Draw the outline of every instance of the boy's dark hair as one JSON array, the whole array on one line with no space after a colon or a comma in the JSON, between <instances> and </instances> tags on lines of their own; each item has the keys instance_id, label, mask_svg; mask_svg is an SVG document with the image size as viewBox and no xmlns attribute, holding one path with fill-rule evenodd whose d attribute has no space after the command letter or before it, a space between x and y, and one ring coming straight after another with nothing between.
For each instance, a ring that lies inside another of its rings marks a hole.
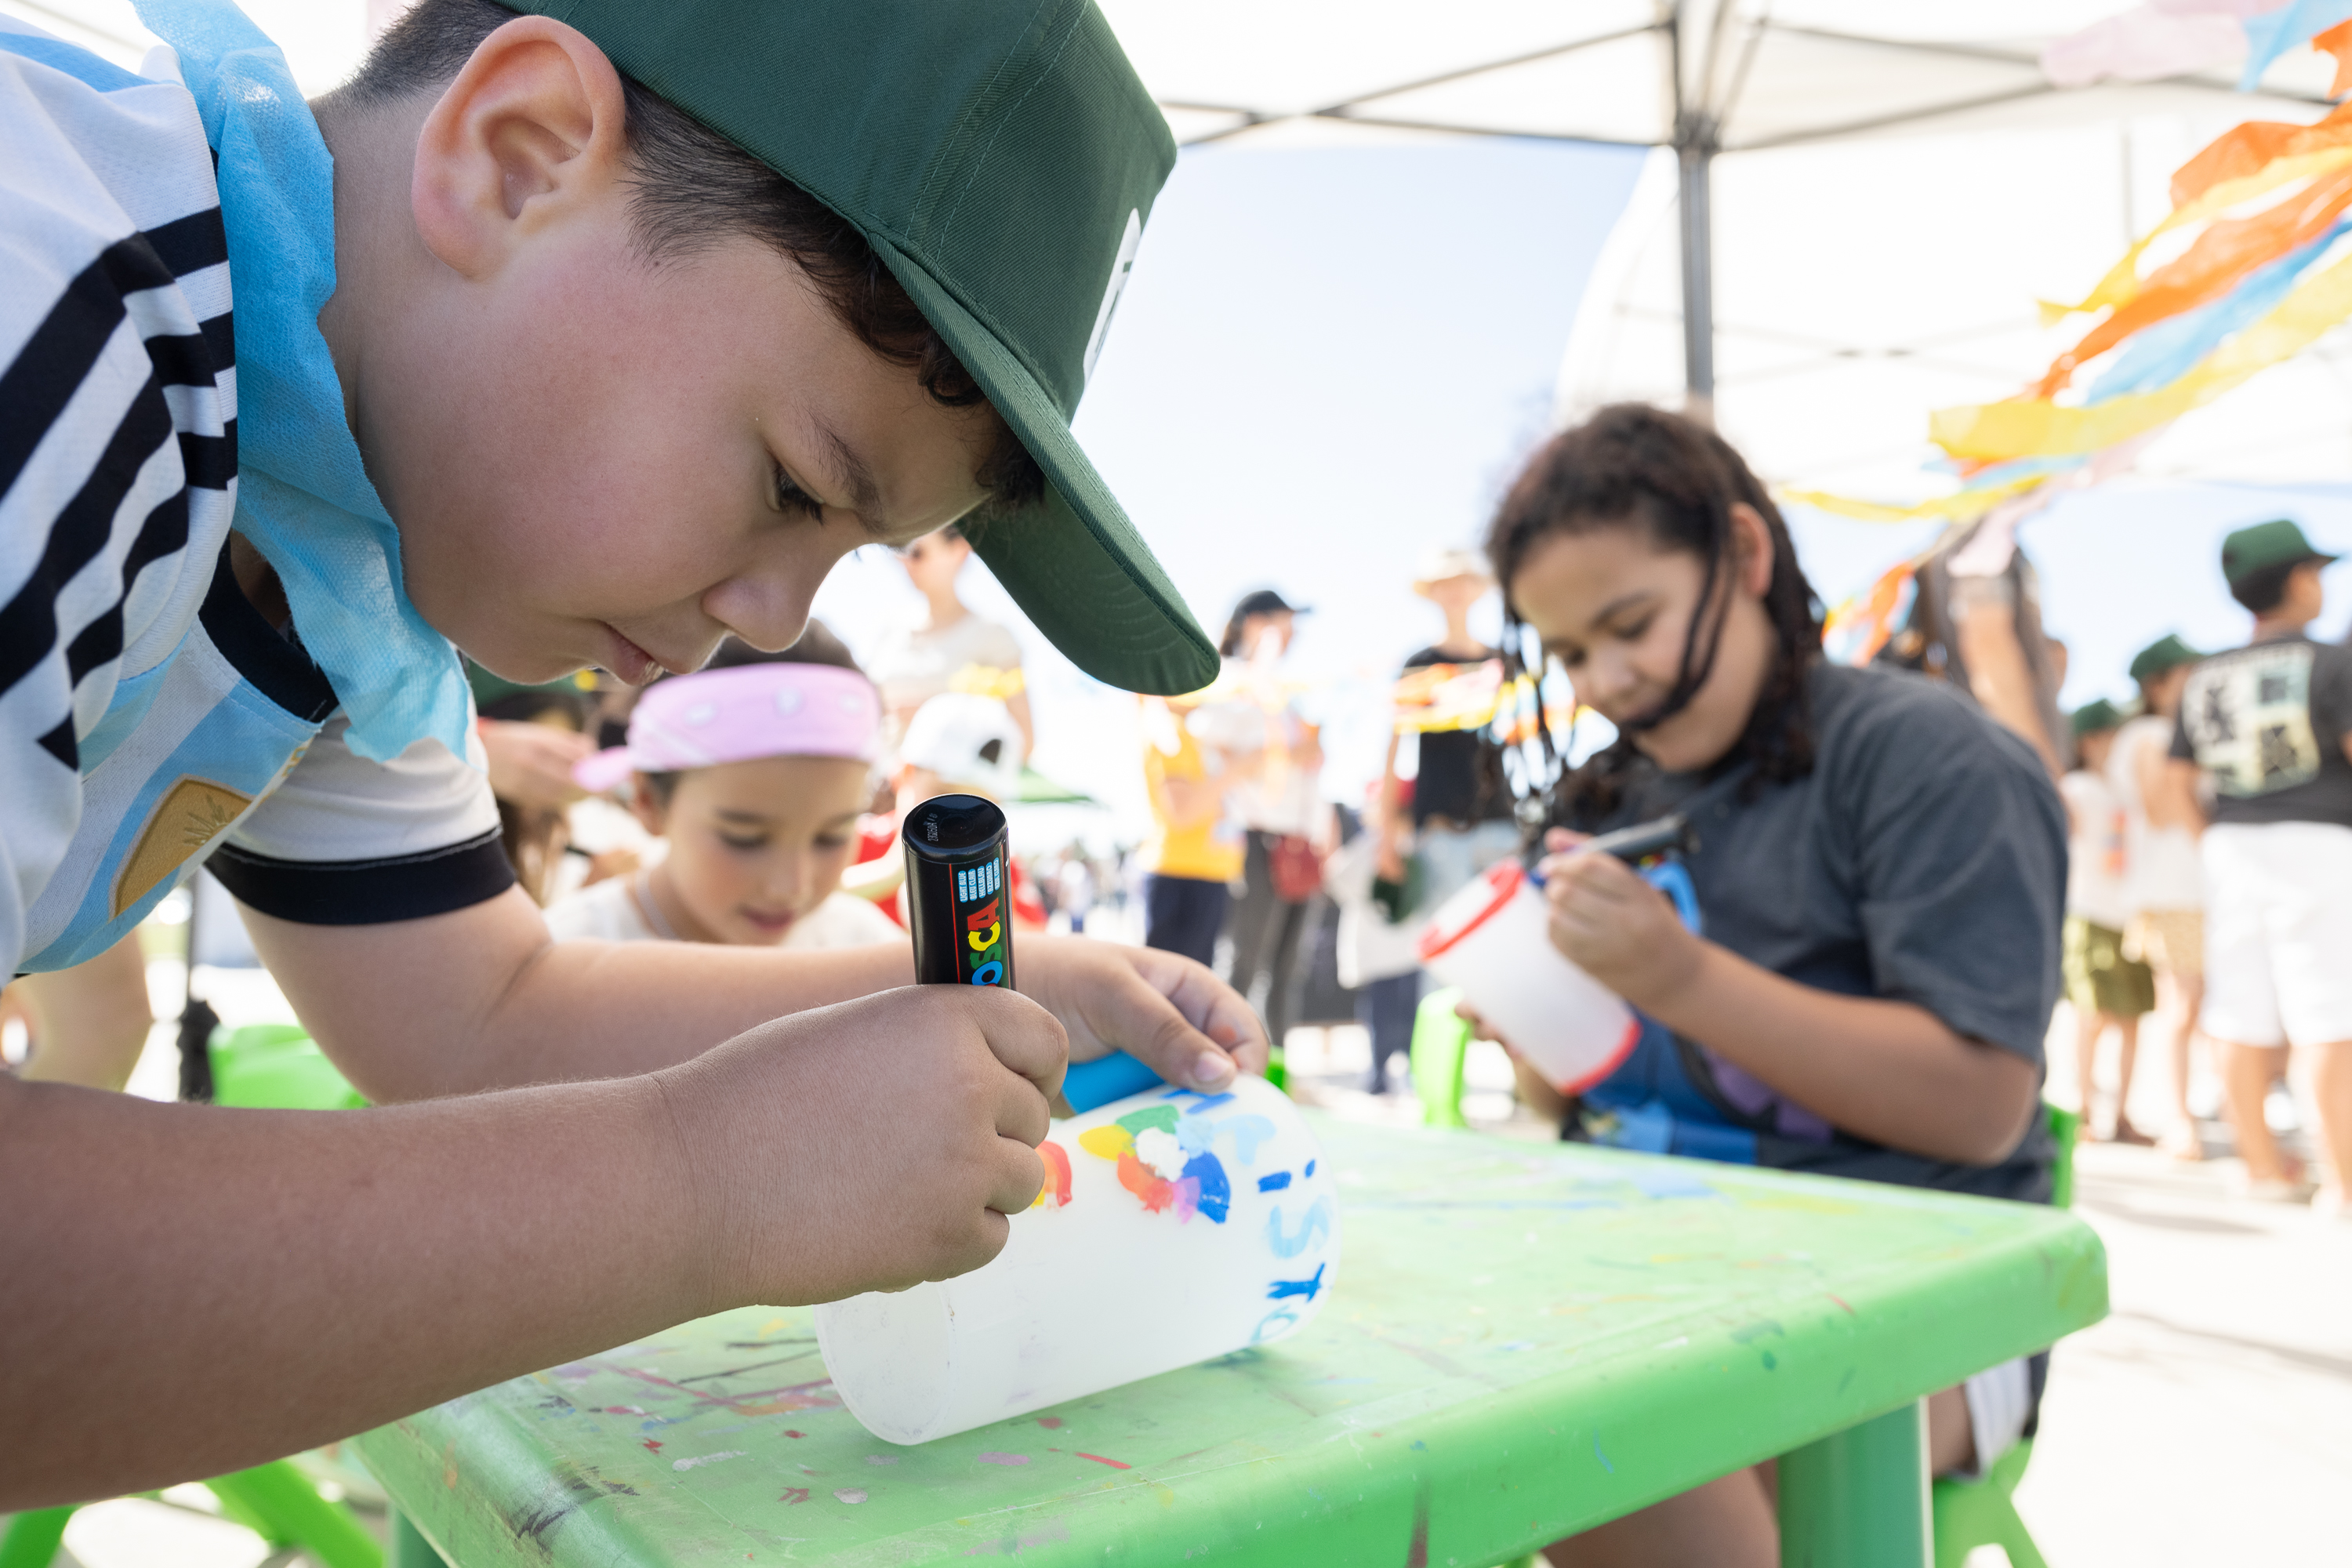
<instances>
[{"instance_id":1,"label":"boy's dark hair","mask_svg":"<svg viewBox=\"0 0 2352 1568\"><path fill-rule=\"evenodd\" d=\"M1497 582L1505 587L1507 676L1515 675L1526 637L1509 590L1533 546L1550 536L1635 526L1661 548L1696 555L1703 563L1702 586L1683 651L1676 686L1648 722L1653 725L1680 710L1711 672L1729 599L1709 614L1729 575L1730 508L1743 501L1763 518L1773 549L1773 569L1763 604L1775 633L1776 654L1741 740L1717 768L1746 759L1756 766L1748 786L1791 780L1811 773L1814 755L1805 679L1821 652L1822 608L1798 562L1785 522L1764 487L1735 450L1717 434L1684 417L1640 404L1604 406L1582 424L1559 434L1537 454L1507 494L1486 542ZM1621 733L1613 743L1558 782L1551 819L1595 820L1616 807L1626 772L1637 756L1632 733ZM1556 756L1547 730L1542 732L1547 756Z\"/></svg>"},{"instance_id":2,"label":"boy's dark hair","mask_svg":"<svg viewBox=\"0 0 2352 1568\"><path fill-rule=\"evenodd\" d=\"M2249 612L2259 616L2273 612L2284 603L2291 577L2300 567L2315 564L2312 559L2279 563L2248 573L2228 586L2231 596Z\"/></svg>"},{"instance_id":3,"label":"boy's dark hair","mask_svg":"<svg viewBox=\"0 0 2352 1568\"><path fill-rule=\"evenodd\" d=\"M916 372L928 395L946 407L965 407L986 401L983 391L856 229L806 191L623 72L625 142L635 167L630 215L639 249L650 263L683 257L735 237L756 239L784 254L801 268L842 324L884 361ZM457 76L485 37L520 15L489 0L420 0L376 42L354 76L328 98L334 107L362 108L439 90ZM976 476L995 503L1019 505L1037 500L1045 484L1040 467L1000 418L995 441Z\"/></svg>"},{"instance_id":4,"label":"boy's dark hair","mask_svg":"<svg viewBox=\"0 0 2352 1568\"><path fill-rule=\"evenodd\" d=\"M819 620L809 619L802 635L791 647L773 652L761 651L730 635L724 639L702 668L707 671L767 664L799 663L835 667L864 674L846 645ZM666 805L673 795L679 775L677 772L639 773L638 778L657 801Z\"/></svg>"}]
</instances>

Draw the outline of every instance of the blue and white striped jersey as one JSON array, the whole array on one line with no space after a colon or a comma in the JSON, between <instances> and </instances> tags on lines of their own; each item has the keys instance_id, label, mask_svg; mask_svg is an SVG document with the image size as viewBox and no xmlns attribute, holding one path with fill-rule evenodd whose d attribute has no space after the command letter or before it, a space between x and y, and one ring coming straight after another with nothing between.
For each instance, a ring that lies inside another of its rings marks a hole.
<instances>
[{"instance_id":1,"label":"blue and white striped jersey","mask_svg":"<svg viewBox=\"0 0 2352 1568\"><path fill-rule=\"evenodd\" d=\"M163 49L138 76L3 16L0 22L0 974L71 965L108 947L207 857L234 893L266 912L316 923L362 923L442 912L495 894L509 883L484 775L436 741L420 741L388 763L367 762L344 744L336 691L293 636L281 635L245 599L226 564L237 488L236 366L227 227L200 115Z\"/></svg>"}]
</instances>

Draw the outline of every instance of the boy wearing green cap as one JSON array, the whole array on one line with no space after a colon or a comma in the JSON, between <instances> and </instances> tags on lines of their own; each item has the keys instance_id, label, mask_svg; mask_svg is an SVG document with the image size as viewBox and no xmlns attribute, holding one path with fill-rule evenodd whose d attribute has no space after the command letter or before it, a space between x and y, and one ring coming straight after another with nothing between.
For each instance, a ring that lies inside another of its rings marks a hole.
<instances>
[{"instance_id":1,"label":"boy wearing green cap","mask_svg":"<svg viewBox=\"0 0 2352 1568\"><path fill-rule=\"evenodd\" d=\"M2183 1161L2202 1160L2204 1148L2189 1099L2190 1048L2203 999L2203 890L2197 840L2204 822L2190 777L2170 766L2169 754L2182 691L2191 669L2204 656L2170 633L2137 653L2127 668L2140 693L2140 712L2123 724L2113 743L2105 774L2124 812L2131 920L2124 947L2126 955L2145 960L2157 978L2160 998L2171 1020L2168 1044L2175 1121L2160 1142L2168 1152Z\"/></svg>"},{"instance_id":2,"label":"boy wearing green cap","mask_svg":"<svg viewBox=\"0 0 2352 1568\"><path fill-rule=\"evenodd\" d=\"M2306 1190L2303 1173L2283 1155L2264 1120L2263 1101L2270 1086L2284 1076L2290 1047L2308 1052L2327 1178L2316 1202L2340 1213L2352 1161L2352 649L2311 642L2304 629L2324 611L2323 568L2337 557L2316 550L2292 521L2278 520L2235 531L2224 542L2221 564L2232 595L2255 617L2251 644L2197 664L2186 679L2172 752L2179 767L2200 769L2211 786L2210 820L2200 841L2207 901L2205 1031L2221 1050L2228 1111L2252 1195L2293 1202Z\"/></svg>"},{"instance_id":3,"label":"boy wearing green cap","mask_svg":"<svg viewBox=\"0 0 2352 1568\"><path fill-rule=\"evenodd\" d=\"M2065 993L2076 1020L2078 1081L2084 1137L2094 1138L2098 1044L2111 1029L2118 1037L2118 1078L2111 1137L2116 1142L2145 1144L2153 1141L2131 1125L2126 1110L2136 1061L2139 1021L2154 1005L2154 980L2147 965L2123 951L2130 912L2124 808L2105 775L2112 747L2125 719L2112 702L2099 698L2070 715L2077 764L2058 781L2070 822L2065 917L2062 941Z\"/></svg>"},{"instance_id":4,"label":"boy wearing green cap","mask_svg":"<svg viewBox=\"0 0 2352 1568\"><path fill-rule=\"evenodd\" d=\"M663 944L554 944L502 860L454 644L506 679L540 682L593 663L630 681L697 666L729 631L762 648L793 642L824 573L847 551L959 522L1036 624L1095 676L1152 692L1205 685L1215 656L1067 431L1173 150L1163 121L1087 0L422 0L341 91L305 105L275 47L225 0L142 0L141 16L168 42L135 73L0 16L0 237L11 260L0 315L0 973L69 966L111 945L204 859L240 900L259 951L320 1043L374 1100L468 1098L354 1113L233 1113L0 1079L0 1257L41 1263L0 1270L0 1408L47 1413L0 1433L0 1510L84 1498L230 1470L724 1305L819 1300L958 1273L991 1258L1040 1181L1034 1150L1066 1058L1125 1046L1183 1085L1214 1089L1265 1048L1244 1004L1189 960L1078 942L1024 946L1024 991L914 986L904 946L823 955Z\"/></svg>"}]
</instances>

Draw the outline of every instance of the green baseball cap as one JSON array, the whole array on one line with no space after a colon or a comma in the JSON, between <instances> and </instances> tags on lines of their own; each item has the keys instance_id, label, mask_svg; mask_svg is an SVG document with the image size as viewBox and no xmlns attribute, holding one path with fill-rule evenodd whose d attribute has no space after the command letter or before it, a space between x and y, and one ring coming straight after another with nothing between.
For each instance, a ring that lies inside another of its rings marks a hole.
<instances>
[{"instance_id":1,"label":"green baseball cap","mask_svg":"<svg viewBox=\"0 0 2352 1568\"><path fill-rule=\"evenodd\" d=\"M2158 679L2175 668L2201 661L2207 655L2189 647L2176 634L2168 633L2136 654L2128 667L2128 677L2137 684Z\"/></svg>"},{"instance_id":2,"label":"green baseball cap","mask_svg":"<svg viewBox=\"0 0 2352 1568\"><path fill-rule=\"evenodd\" d=\"M2333 562L2339 557L2314 549L2297 524L2284 518L2241 528L2226 536L2222 548L2222 569L2226 581L2233 588L2254 574L2272 567L2308 561Z\"/></svg>"},{"instance_id":3,"label":"green baseball cap","mask_svg":"<svg viewBox=\"0 0 2352 1568\"><path fill-rule=\"evenodd\" d=\"M2101 697L2074 710L2071 716L2072 734L2078 739L2092 734L2118 729L2125 721L2125 714L2109 700Z\"/></svg>"},{"instance_id":4,"label":"green baseball cap","mask_svg":"<svg viewBox=\"0 0 2352 1568\"><path fill-rule=\"evenodd\" d=\"M625 72L815 196L857 229L977 382L1049 479L1043 500L965 524L973 546L1034 624L1088 674L1129 689L1173 695L1207 686L1219 669L1214 647L1071 435L1069 426L1129 276L1145 221L1176 157L1167 123L1091 0L503 0L579 28Z\"/></svg>"}]
</instances>

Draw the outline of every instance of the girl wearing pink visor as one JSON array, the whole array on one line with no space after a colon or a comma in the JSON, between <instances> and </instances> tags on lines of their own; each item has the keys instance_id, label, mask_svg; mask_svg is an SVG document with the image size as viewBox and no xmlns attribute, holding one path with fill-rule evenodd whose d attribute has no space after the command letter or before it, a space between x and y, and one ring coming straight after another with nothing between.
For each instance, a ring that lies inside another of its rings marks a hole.
<instances>
[{"instance_id":1,"label":"girl wearing pink visor","mask_svg":"<svg viewBox=\"0 0 2352 1568\"><path fill-rule=\"evenodd\" d=\"M857 819L871 799L882 716L876 690L836 638L814 622L797 645L782 654L761 655L730 639L702 672L661 680L646 690L632 714L625 744L583 760L573 772L582 787L599 794L623 789L638 821L667 843L667 853L644 871L589 886L545 911L557 940L677 940L750 946L835 947L907 939L873 904L836 890L856 843Z\"/></svg>"}]
</instances>

